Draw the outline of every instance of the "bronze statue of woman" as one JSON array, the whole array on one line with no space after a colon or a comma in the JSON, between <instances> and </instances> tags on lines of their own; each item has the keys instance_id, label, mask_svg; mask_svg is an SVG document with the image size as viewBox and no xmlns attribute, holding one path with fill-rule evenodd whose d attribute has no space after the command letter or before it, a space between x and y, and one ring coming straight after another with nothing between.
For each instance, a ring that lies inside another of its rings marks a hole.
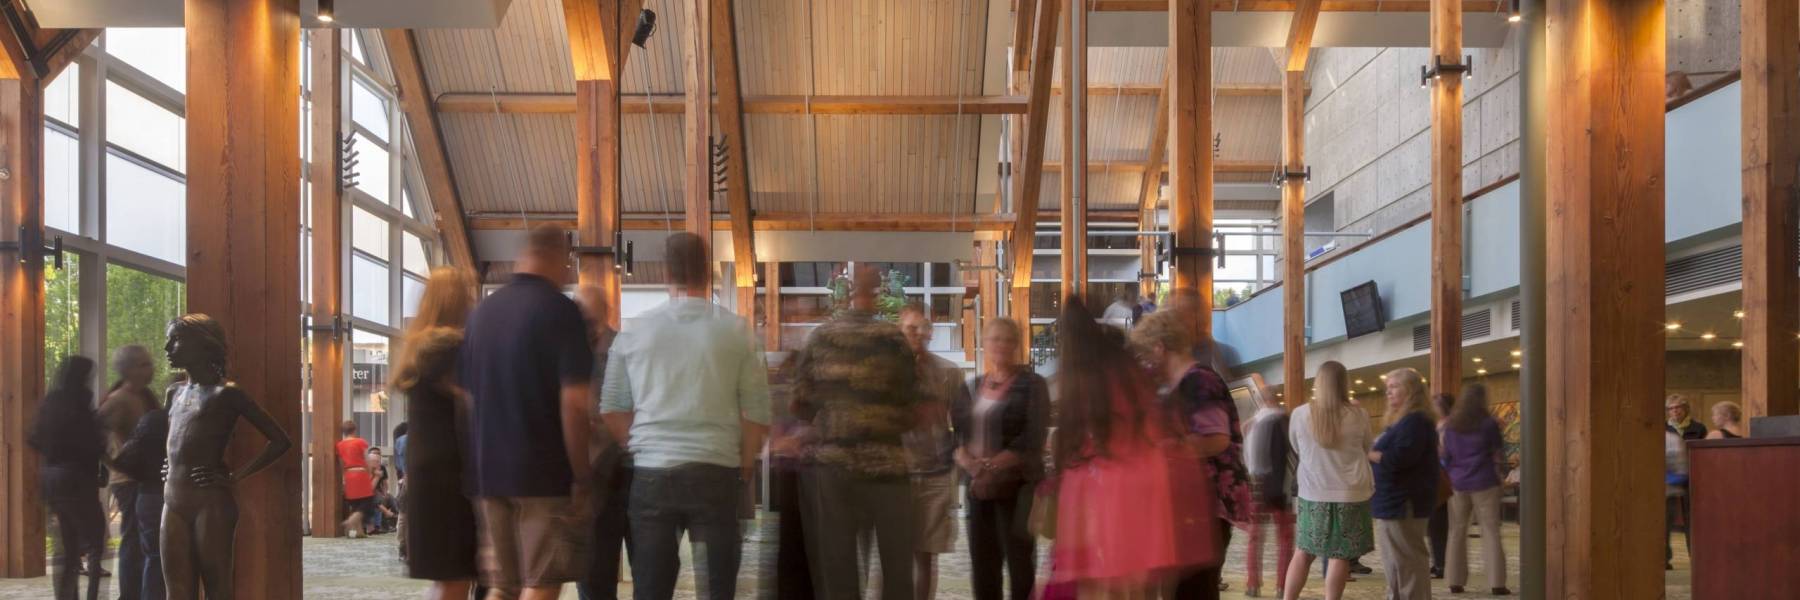
<instances>
[{"instance_id":1,"label":"bronze statue of woman","mask_svg":"<svg viewBox=\"0 0 1800 600\"><path fill-rule=\"evenodd\" d=\"M226 378L226 345L224 331L217 321L205 314L188 314L170 322L165 349L171 366L187 372L187 382L169 388L167 404L170 422L161 547L168 599L197 600L203 587L207 600L229 600L233 597L234 536L239 512L233 492L234 483L269 466L292 446L289 437L260 406ZM268 444L255 459L234 472L224 461L232 431L241 416L267 438Z\"/></svg>"}]
</instances>

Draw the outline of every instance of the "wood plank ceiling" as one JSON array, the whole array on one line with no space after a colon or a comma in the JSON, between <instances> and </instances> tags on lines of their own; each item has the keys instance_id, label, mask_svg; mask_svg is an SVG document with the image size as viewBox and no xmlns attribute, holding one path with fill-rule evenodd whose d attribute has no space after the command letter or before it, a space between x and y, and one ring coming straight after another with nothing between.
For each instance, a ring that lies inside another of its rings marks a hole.
<instances>
[{"instance_id":1,"label":"wood plank ceiling","mask_svg":"<svg viewBox=\"0 0 1800 600\"><path fill-rule=\"evenodd\" d=\"M744 95L983 95L990 25L1010 31L1012 23L989 23L988 0L831 0L738 0L736 12ZM982 150L983 121L997 116L746 114L751 205L759 212L966 214L990 210L976 198L994 191L977 189L982 169L996 169L998 149ZM572 114L495 112L441 112L440 121L465 209L476 215L567 215L574 212L575 146ZM496 30L419 30L416 39L432 94L573 94L573 76L560 0L517 0ZM623 114L622 199L625 216L680 212L683 162L680 114ZM1091 161L1143 162L1151 135L1155 94L1095 94L1090 107ZM1275 95L1219 95L1217 106L1221 161L1274 164L1279 152L1279 99ZM627 104L637 95L681 95L680 39L683 26L678 0L646 0L645 7L657 12L658 26L645 51L635 54L622 79ZM1090 48L1092 87L1137 88L1161 85L1166 55L1164 48ZM1217 85L1279 86L1279 56L1264 48L1215 48L1214 71ZM1133 208L1142 171L1097 167L1090 181L1094 209ZM1047 162L1061 161L1059 119L1052 115ZM1055 207L1060 176L1047 172L1040 205ZM1218 181L1267 181L1267 173L1219 173ZM722 194L715 199L714 212L726 210Z\"/></svg>"}]
</instances>

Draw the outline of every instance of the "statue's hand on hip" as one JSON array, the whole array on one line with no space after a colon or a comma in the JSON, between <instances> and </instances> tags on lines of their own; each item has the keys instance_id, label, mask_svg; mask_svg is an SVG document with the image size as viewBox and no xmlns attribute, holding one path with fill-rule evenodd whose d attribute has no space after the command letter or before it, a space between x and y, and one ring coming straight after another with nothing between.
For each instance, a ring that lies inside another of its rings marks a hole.
<instances>
[{"instance_id":1,"label":"statue's hand on hip","mask_svg":"<svg viewBox=\"0 0 1800 600\"><path fill-rule=\"evenodd\" d=\"M219 467L196 467L190 470L190 480L196 485L203 488L229 487L236 481L229 470Z\"/></svg>"}]
</instances>

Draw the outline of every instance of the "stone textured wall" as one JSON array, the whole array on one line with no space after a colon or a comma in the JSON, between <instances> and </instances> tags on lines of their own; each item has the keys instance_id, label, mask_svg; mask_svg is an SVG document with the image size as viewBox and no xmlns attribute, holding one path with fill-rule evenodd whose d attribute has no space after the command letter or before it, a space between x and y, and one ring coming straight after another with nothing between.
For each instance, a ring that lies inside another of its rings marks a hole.
<instances>
[{"instance_id":1,"label":"stone textured wall","mask_svg":"<svg viewBox=\"0 0 1800 600\"><path fill-rule=\"evenodd\" d=\"M1309 203L1331 194L1337 230L1373 234L1384 233L1429 211L1430 110L1428 91L1418 86L1419 67L1431 59L1427 48L1323 48L1314 52L1306 120L1306 156L1315 176L1308 187ZM1519 172L1519 85L1516 32L1500 48L1470 49L1476 71L1464 87L1464 192L1471 192ZM1739 67L1738 0L1668 0L1668 70L1693 73L1696 86Z\"/></svg>"}]
</instances>

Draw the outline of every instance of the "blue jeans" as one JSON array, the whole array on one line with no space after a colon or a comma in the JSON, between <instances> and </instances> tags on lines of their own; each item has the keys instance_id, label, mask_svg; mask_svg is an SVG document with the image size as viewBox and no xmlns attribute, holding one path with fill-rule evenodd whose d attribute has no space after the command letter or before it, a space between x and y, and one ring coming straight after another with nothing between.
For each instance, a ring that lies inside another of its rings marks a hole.
<instances>
[{"instance_id":1,"label":"blue jeans","mask_svg":"<svg viewBox=\"0 0 1800 600\"><path fill-rule=\"evenodd\" d=\"M680 569L679 540L683 530L688 533L692 544L699 598L722 600L734 599L741 556L742 539L737 515L743 489L737 468L695 463L664 469L637 467L633 472L628 509L633 556L631 562L636 600L667 600L672 598Z\"/></svg>"},{"instance_id":2,"label":"blue jeans","mask_svg":"<svg viewBox=\"0 0 1800 600\"><path fill-rule=\"evenodd\" d=\"M141 592L137 597L141 600L165 600L166 592L162 567L160 540L161 521L163 510L163 489L160 481L149 485L141 485L135 499L136 532L143 559L143 569L139 588ZM123 579L121 579L121 598L125 593ZM127 545L123 540L121 546Z\"/></svg>"},{"instance_id":3,"label":"blue jeans","mask_svg":"<svg viewBox=\"0 0 1800 600\"><path fill-rule=\"evenodd\" d=\"M110 485L110 491L120 514L120 544L117 551L119 600L139 600L145 568L145 553L141 545L139 532L140 522L137 518L137 499L140 487L134 480Z\"/></svg>"}]
</instances>

